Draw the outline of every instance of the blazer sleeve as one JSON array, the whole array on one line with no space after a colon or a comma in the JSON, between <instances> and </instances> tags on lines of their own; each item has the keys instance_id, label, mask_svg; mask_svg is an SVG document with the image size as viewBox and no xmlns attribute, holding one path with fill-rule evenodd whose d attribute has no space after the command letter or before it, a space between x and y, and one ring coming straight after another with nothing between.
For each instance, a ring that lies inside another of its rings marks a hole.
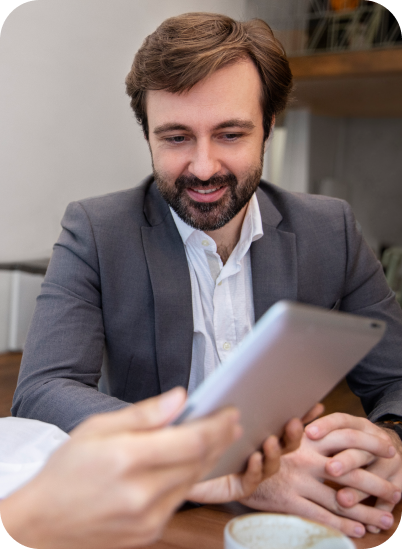
<instances>
[{"instance_id":1,"label":"blazer sleeve","mask_svg":"<svg viewBox=\"0 0 402 549\"><path fill-rule=\"evenodd\" d=\"M98 382L100 378L105 338L102 313L102 299L99 266L96 244L90 220L83 206L76 202L69 205L62 220L62 232L55 246L51 261L37 303L25 346L17 387L13 400L12 415L34 419L54 424L68 432L84 419L92 414L120 409L128 405L118 399L98 392Z\"/></svg>"},{"instance_id":2,"label":"blazer sleeve","mask_svg":"<svg viewBox=\"0 0 402 549\"><path fill-rule=\"evenodd\" d=\"M344 292L341 300L340 309L355 314L385 321L387 325L386 333L380 342L359 364L347 377L348 384L355 394L360 397L364 408L369 418L373 422L385 414L394 414L402 417L402 311L386 281L381 264L376 258L362 236L360 229L348 204L344 202L344 212L347 258L346 266Z\"/></svg>"}]
</instances>

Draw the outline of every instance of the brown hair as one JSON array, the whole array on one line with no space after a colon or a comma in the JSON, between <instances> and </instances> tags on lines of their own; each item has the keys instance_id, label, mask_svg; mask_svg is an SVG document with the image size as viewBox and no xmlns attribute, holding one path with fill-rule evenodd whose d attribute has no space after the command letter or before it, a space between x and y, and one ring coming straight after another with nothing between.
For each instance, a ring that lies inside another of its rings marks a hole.
<instances>
[{"instance_id":1,"label":"brown hair","mask_svg":"<svg viewBox=\"0 0 402 549\"><path fill-rule=\"evenodd\" d=\"M247 57L253 61L259 72L262 84L262 96L261 101L263 113L264 139L269 135L273 116L284 110L292 87L292 76L284 50L268 25L260 19L254 19L247 22L238 22L226 16L212 13L187 13L164 21L155 31L146 38L135 56L131 70L126 79L126 90L131 99L131 105L147 139L149 135L146 108L146 91L151 90L164 90L174 93L180 93L190 90L193 86L219 69Z\"/></svg>"}]
</instances>

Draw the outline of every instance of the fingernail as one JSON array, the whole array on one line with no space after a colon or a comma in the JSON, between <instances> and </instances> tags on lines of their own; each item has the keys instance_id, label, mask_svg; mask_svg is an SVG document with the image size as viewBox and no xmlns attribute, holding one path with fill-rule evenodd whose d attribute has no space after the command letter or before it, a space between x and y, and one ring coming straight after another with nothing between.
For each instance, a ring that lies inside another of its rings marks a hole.
<instances>
[{"instance_id":1,"label":"fingernail","mask_svg":"<svg viewBox=\"0 0 402 549\"><path fill-rule=\"evenodd\" d=\"M362 537L365 533L365 528L362 526L356 526L354 530L355 535L358 537Z\"/></svg>"},{"instance_id":2,"label":"fingernail","mask_svg":"<svg viewBox=\"0 0 402 549\"><path fill-rule=\"evenodd\" d=\"M399 491L395 491L397 492L394 492L392 499L394 503L398 503L400 501L401 497L401 492Z\"/></svg>"},{"instance_id":3,"label":"fingernail","mask_svg":"<svg viewBox=\"0 0 402 549\"><path fill-rule=\"evenodd\" d=\"M383 515L381 518L380 522L382 527L385 529L387 529L391 527L393 523L393 516L391 519L391 517L387 515Z\"/></svg>"},{"instance_id":4,"label":"fingernail","mask_svg":"<svg viewBox=\"0 0 402 549\"><path fill-rule=\"evenodd\" d=\"M371 533L377 534L381 532L380 528L379 528L372 526L371 525L369 532L370 530L370 534Z\"/></svg>"},{"instance_id":5,"label":"fingernail","mask_svg":"<svg viewBox=\"0 0 402 549\"><path fill-rule=\"evenodd\" d=\"M316 426L308 426L307 428L306 426L306 430L310 435L314 436L318 435L319 430L318 429Z\"/></svg>"},{"instance_id":6,"label":"fingernail","mask_svg":"<svg viewBox=\"0 0 402 549\"><path fill-rule=\"evenodd\" d=\"M338 461L332 461L328 466L329 469L332 474L338 474L341 472L342 468L342 463Z\"/></svg>"}]
</instances>

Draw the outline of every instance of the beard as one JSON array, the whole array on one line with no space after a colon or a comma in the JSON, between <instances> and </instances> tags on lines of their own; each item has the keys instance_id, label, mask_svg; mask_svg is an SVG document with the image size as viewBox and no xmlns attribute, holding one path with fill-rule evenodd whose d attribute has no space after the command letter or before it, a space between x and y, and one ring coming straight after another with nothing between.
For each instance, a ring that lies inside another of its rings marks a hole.
<instances>
[{"instance_id":1,"label":"beard","mask_svg":"<svg viewBox=\"0 0 402 549\"><path fill-rule=\"evenodd\" d=\"M244 206L248 203L260 182L262 171L262 162L239 182L236 176L231 173L220 176L214 176L207 180L203 181L194 176L181 176L176 179L173 185L168 179L154 169L154 179L163 198L182 220L193 228L203 231L213 231L221 228L237 215ZM218 188L226 185L227 188L223 196L214 202L198 202L190 198L185 189L190 188Z\"/></svg>"}]
</instances>

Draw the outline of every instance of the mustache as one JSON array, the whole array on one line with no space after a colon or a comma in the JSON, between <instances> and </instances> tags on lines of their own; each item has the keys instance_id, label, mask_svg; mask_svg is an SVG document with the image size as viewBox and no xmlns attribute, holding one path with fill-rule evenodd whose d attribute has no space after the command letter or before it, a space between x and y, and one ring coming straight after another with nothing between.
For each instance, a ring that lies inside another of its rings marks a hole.
<instances>
[{"instance_id":1,"label":"mustache","mask_svg":"<svg viewBox=\"0 0 402 549\"><path fill-rule=\"evenodd\" d=\"M175 182L176 188L181 191L187 188L191 188L195 187L200 188L217 187L228 186L232 188L236 187L238 183L236 176L233 174L229 174L225 175L213 176L210 179L203 181L194 176L187 176L183 175L178 177Z\"/></svg>"}]
</instances>

